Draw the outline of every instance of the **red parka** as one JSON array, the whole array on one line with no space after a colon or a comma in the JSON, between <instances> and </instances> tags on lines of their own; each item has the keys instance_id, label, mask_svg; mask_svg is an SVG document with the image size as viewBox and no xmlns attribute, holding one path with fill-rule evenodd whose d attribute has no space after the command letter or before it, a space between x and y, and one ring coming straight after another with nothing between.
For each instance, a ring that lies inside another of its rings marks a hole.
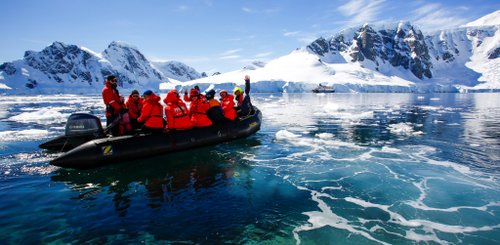
<instances>
[{"instance_id":1,"label":"red parka","mask_svg":"<svg viewBox=\"0 0 500 245\"><path fill-rule=\"evenodd\" d=\"M162 129L163 127L163 108L161 104L159 103L160 99L160 97L154 94L154 93L150 95L149 95L147 99L145 101L143 105L140 117L138 118L138 122L143 123L144 123L144 126L151 128L158 129Z\"/></svg>"},{"instance_id":2,"label":"red parka","mask_svg":"<svg viewBox=\"0 0 500 245\"><path fill-rule=\"evenodd\" d=\"M164 102L166 105L165 112L167 119L167 128L170 129L183 130L192 128L193 126L190 120L189 114L189 110L185 104L180 98L176 90L172 90L167 93L166 99L165 97Z\"/></svg>"},{"instance_id":3,"label":"red parka","mask_svg":"<svg viewBox=\"0 0 500 245\"><path fill-rule=\"evenodd\" d=\"M184 97L183 98L185 102L191 102L191 100L190 96L186 93L184 93ZM199 94L200 98L204 99L205 101L206 99L205 95L204 95L200 93Z\"/></svg>"},{"instance_id":4,"label":"red parka","mask_svg":"<svg viewBox=\"0 0 500 245\"><path fill-rule=\"evenodd\" d=\"M126 104L126 105L128 109L128 113L131 119L138 119L141 114L141 111L144 103L144 99L139 97L139 99L135 101L131 94L128 98Z\"/></svg>"},{"instance_id":5,"label":"red parka","mask_svg":"<svg viewBox=\"0 0 500 245\"><path fill-rule=\"evenodd\" d=\"M211 126L212 122L209 118L206 113L210 106L208 102L200 97L197 97L199 98L195 100L191 99L190 110L190 115L191 121L195 127L204 127Z\"/></svg>"},{"instance_id":6,"label":"red parka","mask_svg":"<svg viewBox=\"0 0 500 245\"><path fill-rule=\"evenodd\" d=\"M115 116L119 114L120 109L125 106L121 103L121 101L120 96L118 90L112 86L109 82L110 81L106 81L105 86L102 91L102 95L104 103L106 106L106 117Z\"/></svg>"},{"instance_id":7,"label":"red parka","mask_svg":"<svg viewBox=\"0 0 500 245\"><path fill-rule=\"evenodd\" d=\"M237 116L236 109L235 111L234 104L235 106L234 100L234 96L230 94L227 94L225 97L221 98L221 104L223 111L224 116L228 119L231 120L235 120Z\"/></svg>"}]
</instances>

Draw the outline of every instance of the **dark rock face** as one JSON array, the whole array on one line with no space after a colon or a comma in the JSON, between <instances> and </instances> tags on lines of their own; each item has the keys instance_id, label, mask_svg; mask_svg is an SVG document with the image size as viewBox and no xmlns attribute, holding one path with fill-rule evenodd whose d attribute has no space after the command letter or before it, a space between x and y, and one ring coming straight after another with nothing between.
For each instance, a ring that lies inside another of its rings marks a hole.
<instances>
[{"instance_id":1,"label":"dark rock face","mask_svg":"<svg viewBox=\"0 0 500 245\"><path fill-rule=\"evenodd\" d=\"M431 70L432 66L431 59L424 37L421 31L416 29L408 23L401 23L397 29L388 29L376 30L369 25L365 25L354 32L352 39L346 39L343 33L336 35L329 39L320 38L306 47L311 51L321 56L328 54L336 54L339 52L348 52L351 58L350 62L361 62L368 60L375 62L378 69L379 61L384 63L387 62L396 67L400 66L411 71L418 78L423 79L424 77L431 78L432 74Z\"/></svg>"},{"instance_id":2,"label":"dark rock face","mask_svg":"<svg viewBox=\"0 0 500 245\"><path fill-rule=\"evenodd\" d=\"M154 79L161 80L162 78L161 74L151 66L150 62L146 59L144 55L136 49L131 47L127 45L116 42L112 42L108 47L103 53L106 58L111 61L113 65L124 68L124 69L132 74L149 79ZM126 78L130 83L134 83L130 79Z\"/></svg>"},{"instance_id":3,"label":"dark rock face","mask_svg":"<svg viewBox=\"0 0 500 245\"><path fill-rule=\"evenodd\" d=\"M496 48L493 52L489 53L488 58L489 59L495 59L499 57L500 55L500 48Z\"/></svg>"},{"instance_id":4,"label":"dark rock face","mask_svg":"<svg viewBox=\"0 0 500 245\"><path fill-rule=\"evenodd\" d=\"M309 49L315 53L321 56L324 56L326 53L331 52L330 45L327 40L322 37L320 37L320 38L316 40L308 46Z\"/></svg>"},{"instance_id":5,"label":"dark rock face","mask_svg":"<svg viewBox=\"0 0 500 245\"><path fill-rule=\"evenodd\" d=\"M166 62L156 62L154 63L155 67L159 69L163 74L165 76L181 81L187 81L197 79L202 77L202 74L198 73L195 69L182 63L174 61L170 61Z\"/></svg>"},{"instance_id":6,"label":"dark rock face","mask_svg":"<svg viewBox=\"0 0 500 245\"><path fill-rule=\"evenodd\" d=\"M28 83L25 84L26 87L30 89L31 89L35 88L38 84L36 80L30 79L28 79Z\"/></svg>"},{"instance_id":7,"label":"dark rock face","mask_svg":"<svg viewBox=\"0 0 500 245\"><path fill-rule=\"evenodd\" d=\"M375 61L376 57L379 56L380 51L383 44L382 39L370 26L366 25L359 30L359 34L357 38L356 38L359 49L359 52L361 52L363 56L370 60Z\"/></svg>"},{"instance_id":8,"label":"dark rock face","mask_svg":"<svg viewBox=\"0 0 500 245\"><path fill-rule=\"evenodd\" d=\"M67 80L66 75L74 81L81 81L91 84L98 81L100 79L92 79L97 74L93 74L88 70L91 70L90 64L97 62L96 58L91 54L75 45L66 45L59 42L55 42L40 52L28 51L25 52L24 59L25 64L33 68L42 72L59 83L64 83L64 80Z\"/></svg>"},{"instance_id":9,"label":"dark rock face","mask_svg":"<svg viewBox=\"0 0 500 245\"><path fill-rule=\"evenodd\" d=\"M38 70L51 74L68 73L72 70L76 60L78 60L80 56L83 51L74 45L65 45L59 42L54 42L54 43L40 52L26 51L24 57L26 64Z\"/></svg>"},{"instance_id":10,"label":"dark rock face","mask_svg":"<svg viewBox=\"0 0 500 245\"><path fill-rule=\"evenodd\" d=\"M7 62L0 65L0 72L3 72L8 75L13 75L15 74L17 70L14 65L14 64L10 62Z\"/></svg>"}]
</instances>

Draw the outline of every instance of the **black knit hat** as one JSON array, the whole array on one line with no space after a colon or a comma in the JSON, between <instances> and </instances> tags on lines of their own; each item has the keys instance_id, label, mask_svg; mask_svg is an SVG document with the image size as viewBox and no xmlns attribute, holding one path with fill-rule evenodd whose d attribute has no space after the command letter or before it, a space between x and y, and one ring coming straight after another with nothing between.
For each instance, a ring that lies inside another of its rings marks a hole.
<instances>
[{"instance_id":1,"label":"black knit hat","mask_svg":"<svg viewBox=\"0 0 500 245\"><path fill-rule=\"evenodd\" d=\"M136 90L132 90L131 95L137 94L138 96L139 94L140 93Z\"/></svg>"},{"instance_id":2,"label":"black knit hat","mask_svg":"<svg viewBox=\"0 0 500 245\"><path fill-rule=\"evenodd\" d=\"M212 89L207 92L206 93L206 97L207 99L211 99L214 98L215 92L215 91L216 90Z\"/></svg>"}]
</instances>

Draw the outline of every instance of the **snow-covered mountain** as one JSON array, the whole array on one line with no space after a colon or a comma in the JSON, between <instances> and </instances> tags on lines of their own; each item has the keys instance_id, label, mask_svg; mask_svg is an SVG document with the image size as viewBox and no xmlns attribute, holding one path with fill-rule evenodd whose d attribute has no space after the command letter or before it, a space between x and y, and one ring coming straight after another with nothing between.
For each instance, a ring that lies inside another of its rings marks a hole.
<instances>
[{"instance_id":1,"label":"snow-covered mountain","mask_svg":"<svg viewBox=\"0 0 500 245\"><path fill-rule=\"evenodd\" d=\"M160 71L166 76L172 79L180 81L186 81L198 79L204 77L201 73L197 72L195 69L180 62L174 61L152 61L154 67Z\"/></svg>"},{"instance_id":2,"label":"snow-covered mountain","mask_svg":"<svg viewBox=\"0 0 500 245\"><path fill-rule=\"evenodd\" d=\"M320 83L335 86L337 91L352 92L376 92L383 91L406 92L419 91L423 92L434 91L500 91L500 24L500 10L462 27L425 34L417 27L408 22L390 23L382 25L374 25L366 24L360 27L346 29L328 38L320 38L303 48L294 51L290 54L271 61L261 67L254 67L231 72L208 78L197 79L181 85L190 86L197 84L202 88L218 87L227 89L235 84L242 84L244 75L249 74L254 82L252 90L266 92L283 91L290 92L309 91Z\"/></svg>"},{"instance_id":3,"label":"snow-covered mountain","mask_svg":"<svg viewBox=\"0 0 500 245\"><path fill-rule=\"evenodd\" d=\"M122 42L113 42L101 53L94 52L86 48L73 45L69 45L59 42L55 42L39 52L31 51L25 52L24 59L0 64L0 91L5 93L14 94L53 93L99 93L102 89L105 77L112 74L118 77L119 86L125 90L138 89L150 89L157 90L160 82L168 82L170 76L179 81L185 81L201 77L197 71L190 67L179 62L170 62L169 70L159 69L142 54L137 48Z\"/></svg>"},{"instance_id":4,"label":"snow-covered mountain","mask_svg":"<svg viewBox=\"0 0 500 245\"><path fill-rule=\"evenodd\" d=\"M418 92L441 91L449 92L466 91L500 91L500 10L460 27L431 33L425 33L417 27L408 22L389 23L376 25L370 24L343 30L327 38L319 38L310 44L289 54L267 62L255 62L239 70L208 77L179 62L149 62L136 48L121 42L113 42L101 53L96 53L86 48L56 42L40 52L27 51L23 59L0 65L0 92L7 93L85 93L100 92L105 77L110 74L117 75L124 91L135 88L146 89L166 89L198 85L204 90L210 88L231 89L235 85L243 84L243 78L247 73L252 79L252 91L257 92L298 92L309 91L321 84L334 86L338 92Z\"/></svg>"}]
</instances>

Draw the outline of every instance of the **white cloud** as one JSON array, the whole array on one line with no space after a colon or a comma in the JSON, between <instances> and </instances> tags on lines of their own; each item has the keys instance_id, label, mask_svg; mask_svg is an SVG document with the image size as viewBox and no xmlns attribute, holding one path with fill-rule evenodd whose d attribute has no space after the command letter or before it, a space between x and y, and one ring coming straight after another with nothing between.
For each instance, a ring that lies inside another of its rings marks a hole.
<instances>
[{"instance_id":1,"label":"white cloud","mask_svg":"<svg viewBox=\"0 0 500 245\"><path fill-rule=\"evenodd\" d=\"M246 7L244 7L243 6L242 11L249 13L255 12L251 9Z\"/></svg>"},{"instance_id":2,"label":"white cloud","mask_svg":"<svg viewBox=\"0 0 500 245\"><path fill-rule=\"evenodd\" d=\"M221 56L227 56L235 54L241 51L241 49L231 49L233 50L229 50L225 52L221 53Z\"/></svg>"},{"instance_id":3,"label":"white cloud","mask_svg":"<svg viewBox=\"0 0 500 245\"><path fill-rule=\"evenodd\" d=\"M255 58L263 58L268 56L272 54L272 52L268 52L264 53L259 53L255 55Z\"/></svg>"},{"instance_id":4,"label":"white cloud","mask_svg":"<svg viewBox=\"0 0 500 245\"><path fill-rule=\"evenodd\" d=\"M314 35L306 35L308 36L304 36L298 39L299 41L300 42L305 44L309 44L316 40L317 39L319 38Z\"/></svg>"},{"instance_id":5,"label":"white cloud","mask_svg":"<svg viewBox=\"0 0 500 245\"><path fill-rule=\"evenodd\" d=\"M241 10L244 12L248 13L265 14L272 14L282 11L278 8L271 8L260 10L258 10L246 7L242 7Z\"/></svg>"},{"instance_id":6,"label":"white cloud","mask_svg":"<svg viewBox=\"0 0 500 245\"><path fill-rule=\"evenodd\" d=\"M454 27L459 26L466 23L466 18L462 17L460 12L453 12L442 6L436 3L422 5L416 9L412 12L414 17L413 20L417 25L421 26L422 29L426 31L432 31L445 29Z\"/></svg>"},{"instance_id":7,"label":"white cloud","mask_svg":"<svg viewBox=\"0 0 500 245\"><path fill-rule=\"evenodd\" d=\"M220 59L235 59L240 58L240 55L225 55L227 56L222 56L218 58Z\"/></svg>"},{"instance_id":8,"label":"white cloud","mask_svg":"<svg viewBox=\"0 0 500 245\"><path fill-rule=\"evenodd\" d=\"M189 8L189 6L185 5L182 5L178 6L176 10L179 12L187 11Z\"/></svg>"},{"instance_id":9,"label":"white cloud","mask_svg":"<svg viewBox=\"0 0 500 245\"><path fill-rule=\"evenodd\" d=\"M224 40L230 42L235 42L243 40L240 38L231 38L229 39Z\"/></svg>"},{"instance_id":10,"label":"white cloud","mask_svg":"<svg viewBox=\"0 0 500 245\"><path fill-rule=\"evenodd\" d=\"M289 32L285 32L284 31L283 36L288 37L290 37L298 35L300 32L298 31L291 31Z\"/></svg>"},{"instance_id":11,"label":"white cloud","mask_svg":"<svg viewBox=\"0 0 500 245\"><path fill-rule=\"evenodd\" d=\"M351 0L343 5L337 8L338 11L344 15L349 17L350 19L346 24L353 25L363 24L367 22L371 22L376 20L379 13L382 9L385 0L372 0L374 1L366 0Z\"/></svg>"}]
</instances>

